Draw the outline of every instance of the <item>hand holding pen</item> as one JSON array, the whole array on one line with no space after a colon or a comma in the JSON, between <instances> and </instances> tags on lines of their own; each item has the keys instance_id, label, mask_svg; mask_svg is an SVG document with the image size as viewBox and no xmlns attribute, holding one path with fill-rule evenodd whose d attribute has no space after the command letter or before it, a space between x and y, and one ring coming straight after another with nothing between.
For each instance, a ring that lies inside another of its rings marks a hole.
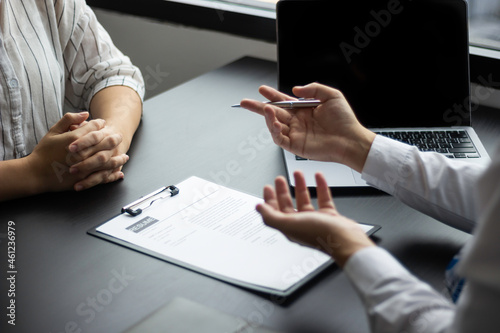
<instances>
[{"instance_id":1,"label":"hand holding pen","mask_svg":"<svg viewBox=\"0 0 500 333\"><path fill-rule=\"evenodd\" d=\"M345 164L359 172L362 170L367 152L374 138L375 134L362 126L356 118L352 109L347 101L339 90L316 83L300 87L294 87L293 92L299 99L294 98L267 86L260 86L259 91L264 98L268 99L271 103L261 102L245 98L241 102L241 107L264 116L267 125L276 144L286 150L303 157L321 161L330 161ZM285 107L276 107L276 102L285 103ZM305 104L305 102L312 102L312 104Z\"/></svg>"}]
</instances>

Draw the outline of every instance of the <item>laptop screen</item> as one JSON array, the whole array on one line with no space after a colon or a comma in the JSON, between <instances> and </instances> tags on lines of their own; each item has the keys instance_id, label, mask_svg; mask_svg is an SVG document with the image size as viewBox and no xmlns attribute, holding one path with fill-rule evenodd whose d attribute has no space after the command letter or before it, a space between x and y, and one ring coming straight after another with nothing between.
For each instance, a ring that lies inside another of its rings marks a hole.
<instances>
[{"instance_id":1,"label":"laptop screen","mask_svg":"<svg viewBox=\"0 0 500 333\"><path fill-rule=\"evenodd\" d=\"M368 127L424 127L470 125L469 73L467 17L467 4L461 0L287 0L277 3L278 58L278 86L281 91L291 94L292 86L319 82L341 89L361 122Z\"/></svg>"}]
</instances>

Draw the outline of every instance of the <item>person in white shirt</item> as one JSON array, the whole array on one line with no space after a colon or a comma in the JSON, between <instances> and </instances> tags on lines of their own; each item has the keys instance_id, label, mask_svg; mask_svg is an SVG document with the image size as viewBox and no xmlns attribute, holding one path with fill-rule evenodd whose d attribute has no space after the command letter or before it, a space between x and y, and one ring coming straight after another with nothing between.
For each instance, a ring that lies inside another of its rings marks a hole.
<instances>
[{"instance_id":1,"label":"person in white shirt","mask_svg":"<svg viewBox=\"0 0 500 333\"><path fill-rule=\"evenodd\" d=\"M293 92L297 97L318 99L323 103L316 108L286 110L260 102L246 99L241 101L241 106L265 116L266 123L276 144L298 155L313 159L343 163L359 172L368 183L393 195L409 205L445 223L465 231L473 232L473 236L461 252L457 272L466 281L456 304L411 274L385 250L375 245L358 226L356 222L340 214L336 209L323 175L317 174L318 211L312 206L302 173L297 172L295 193L297 208L296 212L285 178L277 177L274 188L268 185L264 189L265 203L258 205L257 209L267 225L282 231L289 239L319 249L332 256L338 265L342 267L362 299L373 332L498 332L500 325L500 240L500 150L493 156L491 164L486 167L464 163L455 163L436 153L421 153L414 147L376 135L361 125L341 92L332 88L314 83L303 87L295 87ZM269 101L288 100L292 98L269 87L263 86L259 90Z\"/></svg>"},{"instance_id":2,"label":"person in white shirt","mask_svg":"<svg viewBox=\"0 0 500 333\"><path fill-rule=\"evenodd\" d=\"M51 191L81 190L123 178L122 166L128 161L127 152L142 115L142 101L144 94L144 83L140 71L113 44L111 39L84 0L39 1L35 0L0 0L0 137L0 201Z\"/></svg>"}]
</instances>

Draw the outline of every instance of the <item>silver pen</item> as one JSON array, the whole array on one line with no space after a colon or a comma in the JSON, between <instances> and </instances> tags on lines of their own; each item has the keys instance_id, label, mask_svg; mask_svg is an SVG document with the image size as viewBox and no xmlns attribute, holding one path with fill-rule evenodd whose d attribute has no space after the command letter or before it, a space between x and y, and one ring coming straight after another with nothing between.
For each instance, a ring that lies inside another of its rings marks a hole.
<instances>
[{"instance_id":1,"label":"silver pen","mask_svg":"<svg viewBox=\"0 0 500 333\"><path fill-rule=\"evenodd\" d=\"M283 108L289 109L298 108L303 108L316 107L321 104L321 101L313 99L305 99L301 100L286 101L268 102L264 102L267 104L277 106ZM242 107L238 104L234 105L231 106L233 107Z\"/></svg>"}]
</instances>

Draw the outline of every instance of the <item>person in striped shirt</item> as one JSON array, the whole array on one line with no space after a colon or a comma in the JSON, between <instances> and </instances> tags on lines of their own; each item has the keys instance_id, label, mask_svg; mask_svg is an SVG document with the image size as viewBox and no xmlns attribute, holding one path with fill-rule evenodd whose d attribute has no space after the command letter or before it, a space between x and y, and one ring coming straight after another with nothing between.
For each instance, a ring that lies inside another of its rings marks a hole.
<instances>
[{"instance_id":1,"label":"person in striped shirt","mask_svg":"<svg viewBox=\"0 0 500 333\"><path fill-rule=\"evenodd\" d=\"M139 69L115 47L109 35L99 23L95 15L83 0L0 0L0 185L0 201L52 191L74 190L78 191L123 178L122 166L128 161L127 152L142 115L142 102L144 94L144 81Z\"/></svg>"}]
</instances>

